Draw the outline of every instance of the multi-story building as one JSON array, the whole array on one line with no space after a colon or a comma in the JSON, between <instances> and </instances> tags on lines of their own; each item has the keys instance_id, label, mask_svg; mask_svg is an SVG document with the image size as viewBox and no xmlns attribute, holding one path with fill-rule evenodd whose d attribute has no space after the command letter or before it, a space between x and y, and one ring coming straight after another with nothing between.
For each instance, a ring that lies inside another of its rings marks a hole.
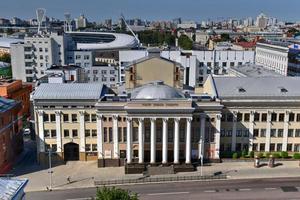
<instances>
[{"instance_id":1,"label":"multi-story building","mask_svg":"<svg viewBox=\"0 0 300 200\"><path fill-rule=\"evenodd\" d=\"M76 19L75 20L75 25L76 29L85 28L87 27L87 22L88 24L87 18L82 14Z\"/></svg>"},{"instance_id":2,"label":"multi-story building","mask_svg":"<svg viewBox=\"0 0 300 200\"><path fill-rule=\"evenodd\" d=\"M67 84L56 85L50 84L41 85L35 92L33 96L37 130L39 159L41 163L46 162L47 158L47 148L52 147L58 160L98 160L98 167L119 166L126 163L144 171L144 166L150 163L176 164L178 166L188 166L193 160L197 160L203 157L208 160L219 160L223 153L242 150L263 152L284 151L291 153L300 151L300 129L299 125L300 115L300 95L298 86L300 82L300 78L290 77L269 77L255 78L217 77L209 76L205 83L201 94L195 94L177 89L158 81L142 85L120 94L111 93L105 86L94 84L75 84L71 87Z\"/></svg>"},{"instance_id":3,"label":"multi-story building","mask_svg":"<svg viewBox=\"0 0 300 200\"><path fill-rule=\"evenodd\" d=\"M257 43L256 50L256 55L255 60L256 64L261 65L269 69L276 71L276 72L286 76L300 76L300 50L299 45L295 44L293 45L290 43L286 42L282 42L268 41L269 42L261 43Z\"/></svg>"},{"instance_id":4,"label":"multi-story building","mask_svg":"<svg viewBox=\"0 0 300 200\"><path fill-rule=\"evenodd\" d=\"M22 126L19 126L21 120L19 112L22 108L21 103L14 100L4 98L0 97L0 117L1 121L0 126L0 174L7 173L11 168L14 160L18 154L22 151L23 147L23 143Z\"/></svg>"},{"instance_id":5,"label":"multi-story building","mask_svg":"<svg viewBox=\"0 0 300 200\"><path fill-rule=\"evenodd\" d=\"M53 65L65 65L68 61L69 57L67 56L66 52L70 44L68 44L66 36L55 33L43 35L36 35L32 37L25 37L23 43L12 44L11 47L12 68L13 78L15 79L19 79L25 82L34 82L45 74L45 71Z\"/></svg>"},{"instance_id":6,"label":"multi-story building","mask_svg":"<svg viewBox=\"0 0 300 200\"><path fill-rule=\"evenodd\" d=\"M0 96L5 98L12 99L16 101L21 102L22 108L20 112L20 116L29 117L30 115L30 94L32 90L32 89L31 85L27 85L23 84L21 80L4 79L0 79Z\"/></svg>"}]
</instances>

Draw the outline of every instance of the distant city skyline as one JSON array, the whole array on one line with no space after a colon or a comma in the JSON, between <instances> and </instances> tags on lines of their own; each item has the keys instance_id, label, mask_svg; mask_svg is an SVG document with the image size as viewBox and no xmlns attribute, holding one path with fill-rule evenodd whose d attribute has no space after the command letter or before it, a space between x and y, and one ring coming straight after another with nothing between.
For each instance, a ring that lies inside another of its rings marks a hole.
<instances>
[{"instance_id":1,"label":"distant city skyline","mask_svg":"<svg viewBox=\"0 0 300 200\"><path fill-rule=\"evenodd\" d=\"M83 1L79 0L66 1L58 0L27 0L25 1L15 0L1 2L0 13L0 17L7 18L17 17L26 19L35 18L35 9L41 7L47 10L46 16L63 19L66 12L70 12L73 18L77 18L80 14L84 14L90 21L102 21L107 18L118 19L122 12L126 18L138 18L152 20L169 20L180 17L184 20L193 20L197 21L208 20L217 20L233 18L237 18L254 17L261 13L264 13L269 16L275 17L281 20L292 21L300 21L299 9L300 5L300 0L252 0L201 0L197 1L191 0L180 1L176 0L165 0L161 1L155 0L148 1L144 0L100 0L102 1L87 0Z\"/></svg>"}]
</instances>

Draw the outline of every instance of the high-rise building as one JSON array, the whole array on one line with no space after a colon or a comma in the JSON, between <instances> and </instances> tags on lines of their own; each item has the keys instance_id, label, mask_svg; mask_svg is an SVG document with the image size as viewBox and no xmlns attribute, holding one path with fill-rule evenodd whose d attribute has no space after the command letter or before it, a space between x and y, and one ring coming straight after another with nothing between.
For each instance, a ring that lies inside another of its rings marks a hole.
<instances>
[{"instance_id":1,"label":"high-rise building","mask_svg":"<svg viewBox=\"0 0 300 200\"><path fill-rule=\"evenodd\" d=\"M85 28L87 27L87 22L88 24L87 18L82 14L78 17L80 18L75 19L75 25L76 29Z\"/></svg>"},{"instance_id":2,"label":"high-rise building","mask_svg":"<svg viewBox=\"0 0 300 200\"><path fill-rule=\"evenodd\" d=\"M268 19L266 15L262 13L258 16L257 17L256 22L256 26L257 26L262 29L265 29L267 27L268 23Z\"/></svg>"}]
</instances>

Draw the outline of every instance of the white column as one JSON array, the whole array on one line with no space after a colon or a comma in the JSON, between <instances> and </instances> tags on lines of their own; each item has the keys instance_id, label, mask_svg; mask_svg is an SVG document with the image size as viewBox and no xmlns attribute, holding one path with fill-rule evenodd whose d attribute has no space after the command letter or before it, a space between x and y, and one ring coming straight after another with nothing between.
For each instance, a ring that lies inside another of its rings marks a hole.
<instances>
[{"instance_id":1,"label":"white column","mask_svg":"<svg viewBox=\"0 0 300 200\"><path fill-rule=\"evenodd\" d=\"M151 136L150 136L151 138L151 150L150 163L153 164L156 162L156 118L152 118L150 119L151 123L151 134L150 132Z\"/></svg>"},{"instance_id":2,"label":"white column","mask_svg":"<svg viewBox=\"0 0 300 200\"><path fill-rule=\"evenodd\" d=\"M119 159L119 150L118 135L118 115L113 115L112 119L113 117L113 158L118 159Z\"/></svg>"},{"instance_id":3,"label":"white column","mask_svg":"<svg viewBox=\"0 0 300 200\"><path fill-rule=\"evenodd\" d=\"M143 118L139 118L138 121L139 121L138 134L139 149L138 153L139 157L139 163L144 163L144 120Z\"/></svg>"},{"instance_id":4,"label":"white column","mask_svg":"<svg viewBox=\"0 0 300 200\"><path fill-rule=\"evenodd\" d=\"M98 159L103 159L104 157L103 140L104 136L103 138L103 120L102 122L103 116L101 114L97 113L97 141L97 147L98 155Z\"/></svg>"},{"instance_id":5,"label":"white column","mask_svg":"<svg viewBox=\"0 0 300 200\"><path fill-rule=\"evenodd\" d=\"M57 152L62 152L62 138L61 123L61 111L55 111L56 119L56 136L57 148Z\"/></svg>"},{"instance_id":6,"label":"white column","mask_svg":"<svg viewBox=\"0 0 300 200\"><path fill-rule=\"evenodd\" d=\"M44 111L39 111L37 112L38 116L38 133L39 139L38 137L39 143L38 141L39 147L39 152L45 152L45 146L44 131L44 120L43 115L44 117Z\"/></svg>"},{"instance_id":7,"label":"white column","mask_svg":"<svg viewBox=\"0 0 300 200\"><path fill-rule=\"evenodd\" d=\"M251 111L250 113L249 128L249 146L248 150L250 153L253 149L253 144L254 134L253 136L254 132L254 119L255 111Z\"/></svg>"},{"instance_id":8,"label":"white column","mask_svg":"<svg viewBox=\"0 0 300 200\"><path fill-rule=\"evenodd\" d=\"M237 135L236 137L237 127L237 111L234 111L233 114L233 122L232 131L231 146L231 151L234 151L232 152L236 151L236 139Z\"/></svg>"},{"instance_id":9,"label":"white column","mask_svg":"<svg viewBox=\"0 0 300 200\"><path fill-rule=\"evenodd\" d=\"M79 111L79 122L80 126L79 130L80 140L80 152L85 152L85 122L84 118L85 114L85 111Z\"/></svg>"},{"instance_id":10,"label":"white column","mask_svg":"<svg viewBox=\"0 0 300 200\"><path fill-rule=\"evenodd\" d=\"M222 116L221 114L217 114L216 119L216 127L214 128L216 128L215 132L216 130L215 135L215 153L214 157L215 159L219 159L220 157L219 158L220 152L220 137L221 121L221 116Z\"/></svg>"},{"instance_id":11,"label":"white column","mask_svg":"<svg viewBox=\"0 0 300 200\"><path fill-rule=\"evenodd\" d=\"M186 121L186 158L185 162L186 164L190 164L191 162L191 126L192 118L187 118Z\"/></svg>"},{"instance_id":12,"label":"white column","mask_svg":"<svg viewBox=\"0 0 300 200\"><path fill-rule=\"evenodd\" d=\"M179 130L180 118L175 118L174 121L174 163L177 164L179 163L179 145L180 147L179 142Z\"/></svg>"},{"instance_id":13,"label":"white column","mask_svg":"<svg viewBox=\"0 0 300 200\"><path fill-rule=\"evenodd\" d=\"M132 161L132 118L127 118L127 151L126 149L127 155L127 162L129 165Z\"/></svg>"},{"instance_id":14,"label":"white column","mask_svg":"<svg viewBox=\"0 0 300 200\"><path fill-rule=\"evenodd\" d=\"M270 111L268 111L267 118L267 123L266 132L265 147L265 151L268 152L270 151L270 147L271 133L271 118L272 112Z\"/></svg>"},{"instance_id":15,"label":"white column","mask_svg":"<svg viewBox=\"0 0 300 200\"><path fill-rule=\"evenodd\" d=\"M206 116L207 115L204 114L200 115L200 137L198 143L198 159L201 159L202 156L204 159L204 150L205 144L204 146L205 142L204 144L205 138L205 126Z\"/></svg>"},{"instance_id":16,"label":"white column","mask_svg":"<svg viewBox=\"0 0 300 200\"><path fill-rule=\"evenodd\" d=\"M289 121L289 113L291 112L287 111L285 112L284 125L283 136L282 147L282 151L287 151L288 137Z\"/></svg>"},{"instance_id":17,"label":"white column","mask_svg":"<svg viewBox=\"0 0 300 200\"><path fill-rule=\"evenodd\" d=\"M163 118L162 121L163 121L163 125L162 130L163 128L162 141L163 142L162 149L162 163L165 164L168 162L168 118Z\"/></svg>"}]
</instances>

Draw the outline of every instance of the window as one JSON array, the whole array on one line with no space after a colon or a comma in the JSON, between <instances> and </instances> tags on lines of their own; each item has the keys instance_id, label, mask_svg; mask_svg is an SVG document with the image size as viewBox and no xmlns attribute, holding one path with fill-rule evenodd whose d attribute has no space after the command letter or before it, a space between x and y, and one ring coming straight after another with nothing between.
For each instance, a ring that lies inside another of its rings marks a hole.
<instances>
[{"instance_id":1,"label":"window","mask_svg":"<svg viewBox=\"0 0 300 200\"><path fill-rule=\"evenodd\" d=\"M300 137L300 129L296 129L295 132L295 137Z\"/></svg>"},{"instance_id":2,"label":"window","mask_svg":"<svg viewBox=\"0 0 300 200\"><path fill-rule=\"evenodd\" d=\"M263 143L260 144L260 149L258 149L262 152L266 151L265 150L265 144Z\"/></svg>"},{"instance_id":3,"label":"window","mask_svg":"<svg viewBox=\"0 0 300 200\"><path fill-rule=\"evenodd\" d=\"M74 138L78 137L78 130L77 129L73 129L72 132L72 137Z\"/></svg>"},{"instance_id":4,"label":"window","mask_svg":"<svg viewBox=\"0 0 300 200\"><path fill-rule=\"evenodd\" d=\"M90 120L90 115L89 114L85 114L84 118L85 122L89 122Z\"/></svg>"},{"instance_id":5,"label":"window","mask_svg":"<svg viewBox=\"0 0 300 200\"><path fill-rule=\"evenodd\" d=\"M107 129L108 128L104 127L103 131L104 135L103 133L103 138L104 142L108 142L108 134L107 136L108 132L107 134Z\"/></svg>"},{"instance_id":6,"label":"window","mask_svg":"<svg viewBox=\"0 0 300 200\"><path fill-rule=\"evenodd\" d=\"M86 130L85 131L85 137L90 137L91 135L90 130L88 129Z\"/></svg>"},{"instance_id":7,"label":"window","mask_svg":"<svg viewBox=\"0 0 300 200\"><path fill-rule=\"evenodd\" d=\"M288 137L293 137L294 131L293 129L288 129Z\"/></svg>"},{"instance_id":8,"label":"window","mask_svg":"<svg viewBox=\"0 0 300 200\"><path fill-rule=\"evenodd\" d=\"M72 122L77 122L77 114L72 114Z\"/></svg>"},{"instance_id":9,"label":"window","mask_svg":"<svg viewBox=\"0 0 300 200\"><path fill-rule=\"evenodd\" d=\"M97 137L97 130L93 129L92 132L92 137Z\"/></svg>"},{"instance_id":10,"label":"window","mask_svg":"<svg viewBox=\"0 0 300 200\"><path fill-rule=\"evenodd\" d=\"M233 67L234 66L234 62L230 62L230 66Z\"/></svg>"},{"instance_id":11,"label":"window","mask_svg":"<svg viewBox=\"0 0 300 200\"><path fill-rule=\"evenodd\" d=\"M57 150L57 144L52 144L52 152L56 152Z\"/></svg>"},{"instance_id":12,"label":"window","mask_svg":"<svg viewBox=\"0 0 300 200\"><path fill-rule=\"evenodd\" d=\"M282 122L284 121L284 113L280 113L279 116L279 121Z\"/></svg>"},{"instance_id":13,"label":"window","mask_svg":"<svg viewBox=\"0 0 300 200\"><path fill-rule=\"evenodd\" d=\"M110 70L110 74L115 74L115 70Z\"/></svg>"},{"instance_id":14,"label":"window","mask_svg":"<svg viewBox=\"0 0 300 200\"><path fill-rule=\"evenodd\" d=\"M279 137L283 137L283 129L278 129L277 137L278 136Z\"/></svg>"},{"instance_id":15,"label":"window","mask_svg":"<svg viewBox=\"0 0 300 200\"><path fill-rule=\"evenodd\" d=\"M89 55L84 55L84 60L89 60L90 56L89 58Z\"/></svg>"},{"instance_id":16,"label":"window","mask_svg":"<svg viewBox=\"0 0 300 200\"><path fill-rule=\"evenodd\" d=\"M65 122L69 122L69 115L67 114L63 114L63 121Z\"/></svg>"},{"instance_id":17,"label":"window","mask_svg":"<svg viewBox=\"0 0 300 200\"><path fill-rule=\"evenodd\" d=\"M226 136L228 137L232 137L232 130L227 130L227 132Z\"/></svg>"},{"instance_id":18,"label":"window","mask_svg":"<svg viewBox=\"0 0 300 200\"><path fill-rule=\"evenodd\" d=\"M50 120L51 122L55 122L56 121L55 118L55 114L50 114Z\"/></svg>"},{"instance_id":19,"label":"window","mask_svg":"<svg viewBox=\"0 0 300 200\"><path fill-rule=\"evenodd\" d=\"M259 121L260 115L259 113L254 113L254 121Z\"/></svg>"},{"instance_id":20,"label":"window","mask_svg":"<svg viewBox=\"0 0 300 200\"><path fill-rule=\"evenodd\" d=\"M48 114L44 114L43 117L43 121L45 122L49 122L49 115Z\"/></svg>"},{"instance_id":21,"label":"window","mask_svg":"<svg viewBox=\"0 0 300 200\"><path fill-rule=\"evenodd\" d=\"M90 152L91 150L91 145L90 144L86 144L85 147L86 152Z\"/></svg>"},{"instance_id":22,"label":"window","mask_svg":"<svg viewBox=\"0 0 300 200\"><path fill-rule=\"evenodd\" d=\"M257 151L258 149L258 144L257 143L253 143L253 151Z\"/></svg>"},{"instance_id":23,"label":"window","mask_svg":"<svg viewBox=\"0 0 300 200\"><path fill-rule=\"evenodd\" d=\"M287 151L292 151L292 144L287 144Z\"/></svg>"},{"instance_id":24,"label":"window","mask_svg":"<svg viewBox=\"0 0 300 200\"><path fill-rule=\"evenodd\" d=\"M270 132L271 136L272 137L276 137L276 129L271 129L271 134Z\"/></svg>"},{"instance_id":25,"label":"window","mask_svg":"<svg viewBox=\"0 0 300 200\"><path fill-rule=\"evenodd\" d=\"M93 70L93 74L98 74L98 70Z\"/></svg>"},{"instance_id":26,"label":"window","mask_svg":"<svg viewBox=\"0 0 300 200\"><path fill-rule=\"evenodd\" d=\"M227 67L227 62L222 62L222 67Z\"/></svg>"},{"instance_id":27,"label":"window","mask_svg":"<svg viewBox=\"0 0 300 200\"><path fill-rule=\"evenodd\" d=\"M45 128L44 132L44 136L45 138L49 138L50 137L50 133L48 129L47 131Z\"/></svg>"},{"instance_id":28,"label":"window","mask_svg":"<svg viewBox=\"0 0 300 200\"><path fill-rule=\"evenodd\" d=\"M232 122L233 120L233 115L234 114L230 113L226 115L227 117L227 122Z\"/></svg>"},{"instance_id":29,"label":"window","mask_svg":"<svg viewBox=\"0 0 300 200\"><path fill-rule=\"evenodd\" d=\"M243 121L242 120L242 113L237 113L237 122Z\"/></svg>"},{"instance_id":30,"label":"window","mask_svg":"<svg viewBox=\"0 0 300 200\"><path fill-rule=\"evenodd\" d=\"M295 114L294 113L290 113L289 116L289 121L292 122L295 120Z\"/></svg>"},{"instance_id":31,"label":"window","mask_svg":"<svg viewBox=\"0 0 300 200\"><path fill-rule=\"evenodd\" d=\"M54 138L56 137L56 130L54 129L55 130L51 130L51 137Z\"/></svg>"},{"instance_id":32,"label":"window","mask_svg":"<svg viewBox=\"0 0 300 200\"><path fill-rule=\"evenodd\" d=\"M97 144L92 144L92 150L93 152L97 152Z\"/></svg>"},{"instance_id":33,"label":"window","mask_svg":"<svg viewBox=\"0 0 300 200\"><path fill-rule=\"evenodd\" d=\"M77 59L81 59L81 55L76 55L75 59L76 58Z\"/></svg>"},{"instance_id":34,"label":"window","mask_svg":"<svg viewBox=\"0 0 300 200\"><path fill-rule=\"evenodd\" d=\"M261 120L263 122L267 121L267 113L262 113Z\"/></svg>"},{"instance_id":35,"label":"window","mask_svg":"<svg viewBox=\"0 0 300 200\"><path fill-rule=\"evenodd\" d=\"M277 121L277 114L276 113L272 113L271 116L271 120L272 122Z\"/></svg>"},{"instance_id":36,"label":"window","mask_svg":"<svg viewBox=\"0 0 300 200\"><path fill-rule=\"evenodd\" d=\"M299 152L300 150L300 144L294 144L294 152Z\"/></svg>"},{"instance_id":37,"label":"window","mask_svg":"<svg viewBox=\"0 0 300 200\"><path fill-rule=\"evenodd\" d=\"M66 138L70 137L69 132L69 130L65 129L64 132L64 137Z\"/></svg>"},{"instance_id":38,"label":"window","mask_svg":"<svg viewBox=\"0 0 300 200\"><path fill-rule=\"evenodd\" d=\"M112 128L110 126L109 131L109 142L112 142L113 140Z\"/></svg>"},{"instance_id":39,"label":"window","mask_svg":"<svg viewBox=\"0 0 300 200\"><path fill-rule=\"evenodd\" d=\"M245 137L249 137L249 130L245 130L244 133L243 137L244 136Z\"/></svg>"},{"instance_id":40,"label":"window","mask_svg":"<svg viewBox=\"0 0 300 200\"><path fill-rule=\"evenodd\" d=\"M101 74L107 74L107 71L105 70L101 70Z\"/></svg>"},{"instance_id":41,"label":"window","mask_svg":"<svg viewBox=\"0 0 300 200\"><path fill-rule=\"evenodd\" d=\"M97 118L96 119L96 114L91 114L91 120L92 122L96 122Z\"/></svg>"},{"instance_id":42,"label":"window","mask_svg":"<svg viewBox=\"0 0 300 200\"><path fill-rule=\"evenodd\" d=\"M275 151L275 145L276 144L272 143L270 145L270 151Z\"/></svg>"},{"instance_id":43,"label":"window","mask_svg":"<svg viewBox=\"0 0 300 200\"><path fill-rule=\"evenodd\" d=\"M253 134L254 137L258 137L259 135L259 129L254 129Z\"/></svg>"},{"instance_id":44,"label":"window","mask_svg":"<svg viewBox=\"0 0 300 200\"><path fill-rule=\"evenodd\" d=\"M300 120L300 114L298 113L296 117L296 121L299 122Z\"/></svg>"},{"instance_id":45,"label":"window","mask_svg":"<svg viewBox=\"0 0 300 200\"><path fill-rule=\"evenodd\" d=\"M238 137L242 137L242 130L237 130L236 135Z\"/></svg>"},{"instance_id":46,"label":"window","mask_svg":"<svg viewBox=\"0 0 300 200\"><path fill-rule=\"evenodd\" d=\"M282 151L282 144L277 144L277 146L276 150L278 151Z\"/></svg>"},{"instance_id":47,"label":"window","mask_svg":"<svg viewBox=\"0 0 300 200\"><path fill-rule=\"evenodd\" d=\"M244 120L245 122L249 122L250 116L250 114L249 113L245 113L244 116Z\"/></svg>"}]
</instances>

